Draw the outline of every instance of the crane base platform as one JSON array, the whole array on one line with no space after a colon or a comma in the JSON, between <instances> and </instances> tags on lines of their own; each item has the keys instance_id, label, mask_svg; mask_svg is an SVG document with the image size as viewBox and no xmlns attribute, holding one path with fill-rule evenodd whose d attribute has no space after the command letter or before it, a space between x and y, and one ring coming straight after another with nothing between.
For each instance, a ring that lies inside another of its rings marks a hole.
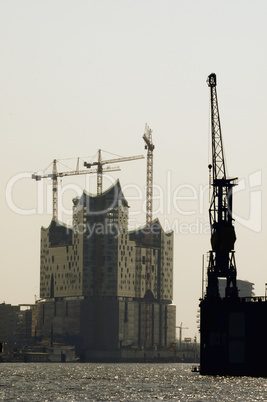
<instances>
[{"instance_id":1,"label":"crane base platform","mask_svg":"<svg viewBox=\"0 0 267 402\"><path fill-rule=\"evenodd\" d=\"M200 374L207 375L255 376L262 377L267 377L267 345L265 340L267 312L267 297L254 297L252 298L233 298L235 299L208 298L201 300L200 305Z\"/></svg>"}]
</instances>

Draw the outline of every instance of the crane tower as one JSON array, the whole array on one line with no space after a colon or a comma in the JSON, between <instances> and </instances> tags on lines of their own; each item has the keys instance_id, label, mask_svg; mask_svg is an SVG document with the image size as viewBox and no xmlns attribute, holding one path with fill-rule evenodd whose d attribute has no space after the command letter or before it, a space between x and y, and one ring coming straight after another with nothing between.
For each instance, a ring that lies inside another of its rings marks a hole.
<instances>
[{"instance_id":1,"label":"crane tower","mask_svg":"<svg viewBox=\"0 0 267 402\"><path fill-rule=\"evenodd\" d=\"M237 183L237 178L227 178L226 173L219 113L216 88L216 75L213 73L208 76L207 83L210 88L211 116L212 144L212 163L208 168L213 171L212 178L212 184L213 188L209 211L210 224L211 230L211 243L212 249L209 253L207 297L219 297L218 284L218 277L226 278L226 282L225 297L237 297L238 293L236 282L236 269L234 249L234 245L236 238L232 215L232 198L233 188Z\"/></svg>"},{"instance_id":2,"label":"crane tower","mask_svg":"<svg viewBox=\"0 0 267 402\"><path fill-rule=\"evenodd\" d=\"M139 159L143 159L145 157L142 155L140 155L128 157L119 157L112 159L106 160L102 160L102 156L101 149L99 149L98 152L98 161L96 162L90 163L84 162L84 167L85 165L88 169L94 166L97 166L97 195L98 195L102 194L103 182L102 174L105 168L103 168L104 165L114 163L118 163L122 162L135 160Z\"/></svg>"},{"instance_id":3,"label":"crane tower","mask_svg":"<svg viewBox=\"0 0 267 402\"><path fill-rule=\"evenodd\" d=\"M152 226L153 196L153 151L155 147L152 141L152 130L146 124L145 128L145 132L143 136L145 143L145 148L147 151L147 175L146 182L147 180L146 189L146 226L147 230L146 253L146 291L145 296L146 300L145 307L145 336L146 346L149 347L151 346L151 333L152 329L151 310L151 298L152 294L151 287L152 256L152 242L153 238L152 231Z\"/></svg>"}]
</instances>

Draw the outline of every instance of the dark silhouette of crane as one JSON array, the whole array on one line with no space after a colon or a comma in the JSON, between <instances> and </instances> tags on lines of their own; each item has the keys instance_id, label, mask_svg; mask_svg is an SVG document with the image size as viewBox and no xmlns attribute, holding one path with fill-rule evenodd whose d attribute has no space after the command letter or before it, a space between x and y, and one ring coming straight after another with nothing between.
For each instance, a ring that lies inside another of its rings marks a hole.
<instances>
[{"instance_id":1,"label":"dark silhouette of crane","mask_svg":"<svg viewBox=\"0 0 267 402\"><path fill-rule=\"evenodd\" d=\"M211 116L212 146L212 162L209 166L210 172L212 169L212 197L209 209L209 215L211 231L211 243L212 249L209 253L208 274L207 298L219 297L218 282L219 277L226 278L226 282L225 297L238 297L238 292L236 282L236 268L234 246L236 238L232 214L232 202L233 188L237 183L237 178L227 178L226 172L221 132L221 128L216 88L216 75L213 73L208 76L207 83L210 88Z\"/></svg>"}]
</instances>

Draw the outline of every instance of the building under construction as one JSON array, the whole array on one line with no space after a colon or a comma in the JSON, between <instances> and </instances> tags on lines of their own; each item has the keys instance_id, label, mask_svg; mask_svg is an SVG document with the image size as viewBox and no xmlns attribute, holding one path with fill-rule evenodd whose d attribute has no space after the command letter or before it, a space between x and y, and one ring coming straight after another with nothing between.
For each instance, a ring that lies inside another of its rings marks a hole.
<instances>
[{"instance_id":1,"label":"building under construction","mask_svg":"<svg viewBox=\"0 0 267 402\"><path fill-rule=\"evenodd\" d=\"M64 225L53 218L48 228L41 228L41 257L40 280L40 311L37 329L37 336L48 337L56 341L75 344L77 352L86 360L143 359L150 356L164 357L175 341L176 309L172 303L173 295L173 232L165 233L157 219L135 231L128 231L128 205L118 181L102 194L94 195L83 192L82 197L73 199L73 223L71 227ZM150 281L151 287L147 288L147 249L151 252L150 268L151 272Z\"/></svg>"}]
</instances>

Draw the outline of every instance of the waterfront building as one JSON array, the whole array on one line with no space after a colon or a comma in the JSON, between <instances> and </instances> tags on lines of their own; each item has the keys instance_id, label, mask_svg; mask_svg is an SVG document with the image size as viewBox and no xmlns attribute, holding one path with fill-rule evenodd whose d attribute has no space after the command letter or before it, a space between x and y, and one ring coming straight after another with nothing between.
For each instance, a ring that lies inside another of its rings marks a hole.
<instances>
[{"instance_id":1,"label":"waterfront building","mask_svg":"<svg viewBox=\"0 0 267 402\"><path fill-rule=\"evenodd\" d=\"M146 284L146 252L148 245L147 226L134 231L128 231L128 214L129 206L118 181L106 191L98 196L83 192L82 196L73 199L73 225L69 226L52 220L48 228L41 228L41 256L40 279L40 315L37 328L38 336L52 336L56 339L73 342L89 356L90 351L101 350L111 351L124 349L141 350L146 347L145 340L145 325L147 306L149 302L151 318L151 340L150 349L159 350L170 348L175 341L176 309L172 303L173 295L173 232L166 233L162 228L158 219L153 220L150 230L152 234L149 247L152 248L151 269L151 289L147 293Z\"/></svg>"},{"instance_id":2,"label":"waterfront building","mask_svg":"<svg viewBox=\"0 0 267 402\"><path fill-rule=\"evenodd\" d=\"M254 289L254 283L250 282L245 280L237 279L236 284L237 284L238 292L238 296L240 297L244 297L251 298L255 296ZM219 293L221 297L224 297L225 293L226 283L226 279L224 278L218 278Z\"/></svg>"}]
</instances>

